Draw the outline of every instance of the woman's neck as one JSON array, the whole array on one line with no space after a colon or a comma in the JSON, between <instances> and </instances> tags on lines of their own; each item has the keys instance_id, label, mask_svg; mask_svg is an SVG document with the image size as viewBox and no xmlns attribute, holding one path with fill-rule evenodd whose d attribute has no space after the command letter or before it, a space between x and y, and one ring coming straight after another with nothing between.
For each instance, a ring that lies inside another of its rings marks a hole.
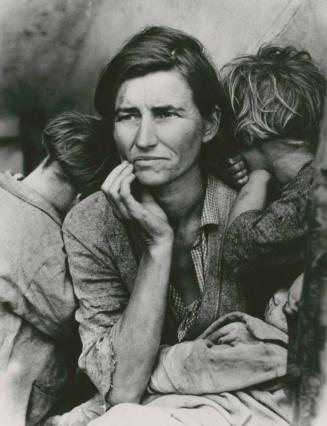
<instances>
[{"instance_id":1,"label":"woman's neck","mask_svg":"<svg viewBox=\"0 0 327 426\"><path fill-rule=\"evenodd\" d=\"M197 168L190 171L178 179L168 184L158 188L153 189L152 193L157 202L165 212L171 225L172 225L175 230L184 225L190 221L199 220L201 216L205 191L205 185L203 181L203 177L199 168Z\"/></svg>"}]
</instances>

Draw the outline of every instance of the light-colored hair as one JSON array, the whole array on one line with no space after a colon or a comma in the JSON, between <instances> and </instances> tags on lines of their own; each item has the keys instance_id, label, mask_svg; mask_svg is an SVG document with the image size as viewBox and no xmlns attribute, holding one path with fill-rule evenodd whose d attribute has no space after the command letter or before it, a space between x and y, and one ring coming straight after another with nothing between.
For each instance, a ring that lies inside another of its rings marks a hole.
<instances>
[{"instance_id":1,"label":"light-colored hair","mask_svg":"<svg viewBox=\"0 0 327 426\"><path fill-rule=\"evenodd\" d=\"M52 161L56 160L60 165L67 179L76 189L85 196L97 191L112 168L114 153L109 156L108 149L109 145L107 141L109 131L107 123L103 120L96 117L75 112L65 112L59 114L49 122L43 132L42 136L44 145L48 154L48 160L45 166L48 166Z\"/></svg>"},{"instance_id":2,"label":"light-colored hair","mask_svg":"<svg viewBox=\"0 0 327 426\"><path fill-rule=\"evenodd\" d=\"M224 87L229 96L231 105L235 116L235 135L241 146L251 147L254 143L270 139L281 138L290 138L307 142L308 148L314 151L318 139L320 122L322 117L326 93L326 80L313 61L309 53L303 50L298 50L290 46L284 48L268 45L261 47L256 55L241 56L225 66L222 71L224 76Z\"/></svg>"}]
</instances>

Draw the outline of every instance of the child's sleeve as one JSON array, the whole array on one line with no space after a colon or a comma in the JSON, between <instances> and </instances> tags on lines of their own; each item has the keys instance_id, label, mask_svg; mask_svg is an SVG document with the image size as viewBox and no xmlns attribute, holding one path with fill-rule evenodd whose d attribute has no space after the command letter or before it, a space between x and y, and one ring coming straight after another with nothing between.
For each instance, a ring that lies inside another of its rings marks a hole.
<instances>
[{"instance_id":1,"label":"child's sleeve","mask_svg":"<svg viewBox=\"0 0 327 426\"><path fill-rule=\"evenodd\" d=\"M299 260L299 256L303 256L304 249L308 230L307 215L312 177L312 169L310 168L285 189L282 193L280 198L274 201L263 210L251 210L243 213L236 218L230 226L226 234L225 247L225 254L232 260L233 264L244 264L247 268L256 267L260 261L260 266L286 264Z\"/></svg>"}]
</instances>

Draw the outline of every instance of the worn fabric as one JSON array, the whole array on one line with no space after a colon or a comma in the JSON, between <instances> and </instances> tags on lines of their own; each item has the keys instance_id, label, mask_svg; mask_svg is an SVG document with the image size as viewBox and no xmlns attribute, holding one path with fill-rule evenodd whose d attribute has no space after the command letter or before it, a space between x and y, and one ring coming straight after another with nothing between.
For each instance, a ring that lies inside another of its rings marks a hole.
<instances>
[{"instance_id":1,"label":"worn fabric","mask_svg":"<svg viewBox=\"0 0 327 426\"><path fill-rule=\"evenodd\" d=\"M313 178L313 168L311 162L301 169L297 176L283 188L277 198L271 202L264 210L252 210L239 215L230 226L227 232L224 246L223 263L224 274L222 287L221 314L227 313L230 309L228 296L234 287L236 293L240 285L244 288L248 304L247 312L257 316L264 317L264 308L275 291L279 288L289 286L304 269L305 250L308 233L308 220L307 216Z\"/></svg>"},{"instance_id":2,"label":"worn fabric","mask_svg":"<svg viewBox=\"0 0 327 426\"><path fill-rule=\"evenodd\" d=\"M24 425L33 426L48 413L60 399L69 378L69 362L67 361L68 343L74 329L74 312L76 304L70 277L68 273L61 231L62 220L56 210L36 192L7 175L0 175L0 354L0 406L1 414L12 413L17 419L16 426Z\"/></svg>"},{"instance_id":3,"label":"worn fabric","mask_svg":"<svg viewBox=\"0 0 327 426\"><path fill-rule=\"evenodd\" d=\"M149 383L148 390L152 393L168 394L172 393L197 395L241 390L249 387L266 383L276 379L282 378L286 375L287 355L287 346L288 338L286 333L275 327L259 319L240 312L235 312L227 315L215 321L197 340L190 342L184 342L164 348L160 351L156 364ZM249 337L246 341L240 340L236 334L228 344L223 344L211 341L210 336L214 335L215 331L226 325L235 322L240 322L245 325Z\"/></svg>"},{"instance_id":4,"label":"worn fabric","mask_svg":"<svg viewBox=\"0 0 327 426\"><path fill-rule=\"evenodd\" d=\"M117 405L111 409L104 415L92 421L89 426L171 426L289 426L289 418L283 418L272 410L264 409L267 402L280 413L286 394L281 390L269 392L260 392L260 396L253 397L246 392L228 393L223 393L216 395L197 396L193 395L164 395L145 405L125 403Z\"/></svg>"},{"instance_id":5,"label":"worn fabric","mask_svg":"<svg viewBox=\"0 0 327 426\"><path fill-rule=\"evenodd\" d=\"M80 333L83 345L83 349L79 362L81 368L85 370L102 395L106 396L111 387L112 375L115 369L114 341L119 319L124 311L134 284L138 266L143 250L138 237L128 224L121 222L114 214L103 193L99 192L84 200L71 211L65 221L63 229L65 241L75 292L79 301L79 308L75 316L80 324ZM206 193L205 204L209 203L207 210L214 214L216 223L205 224L207 259L204 269L204 287L200 304L195 317L191 324L187 324L183 336L188 339L198 335L218 317L218 311L220 266L222 249L222 244L230 207L235 197L235 192L213 177L208 182L213 188ZM175 313L175 305L168 303L162 343L172 344L179 341L178 333L181 322ZM243 299L234 299L234 309L242 310L244 308Z\"/></svg>"},{"instance_id":6,"label":"worn fabric","mask_svg":"<svg viewBox=\"0 0 327 426\"><path fill-rule=\"evenodd\" d=\"M169 300L174 311L179 324L177 332L178 341L182 341L185 337L197 318L198 311L200 307L204 289L206 272L209 264L208 259L208 237L210 230L210 226L219 227L225 227L227 215L223 215L224 210L220 205L227 201L227 206L230 205L230 200L225 200L226 196L221 192L219 183L213 176L209 175L207 181L207 185L201 218L198 236L195 240L191 249L191 255L194 267L201 296L190 305L186 306L172 282L169 287ZM223 236L221 232L221 240L217 242L216 252L221 252ZM218 263L220 256L217 256Z\"/></svg>"},{"instance_id":7,"label":"worn fabric","mask_svg":"<svg viewBox=\"0 0 327 426\"><path fill-rule=\"evenodd\" d=\"M104 195L99 192L85 200L72 210L66 220L64 227L65 241L76 294L81 305L77 313L83 345L83 352L80 358L80 366L85 369L103 396L106 397L110 389L116 361L114 352L115 338L119 325L119 320L127 304L134 283L139 261L142 255L142 246L137 236L128 223L122 223L113 213ZM191 319L187 319L177 305L178 297L170 297L163 334L162 343L172 345L180 341L186 347L221 315L237 310L244 311L249 307L239 279L239 270L230 253L237 244L231 227L226 235L226 225L230 208L235 197L234 192L212 177L213 190L208 191L209 180L204 205L211 212L218 211L216 223L209 223L201 229L192 258L201 290L201 276L205 277L199 305L187 311ZM234 387L223 394L214 393L214 402L209 398L216 412L227 414L229 424L242 424L239 419L253 419L252 424L269 424L268 417L272 419L272 424L286 424L288 415L289 403L283 390L259 394L254 397L243 391L237 396L233 394L245 379L240 376L235 378ZM255 370L252 360L261 359L261 370L256 363L257 372L255 376L248 374L248 386L254 385L285 375L286 355L285 343L277 339L277 342L263 341L248 348L248 353L243 362L243 366L247 364L247 372ZM178 395L178 401L185 403L185 397L196 409L199 395ZM275 256L283 255L282 250L279 254L273 252L274 244L270 248ZM285 405L287 411L279 410L279 405ZM267 403L269 407L267 419L267 411L262 408ZM232 359L228 353L225 359L226 363ZM246 265L246 255L242 261L242 265ZM205 398L204 406L208 405L208 398ZM236 359L229 366L231 371ZM225 255L226 244L230 245ZM267 423L259 423L264 418ZM195 347L201 344L193 342ZM177 408L186 408L177 404ZM251 415L253 409L258 411ZM281 247L285 241L281 239Z\"/></svg>"},{"instance_id":8,"label":"worn fabric","mask_svg":"<svg viewBox=\"0 0 327 426\"><path fill-rule=\"evenodd\" d=\"M62 415L57 415L50 418L45 421L41 426L87 426L92 420L97 418L102 415L106 412L106 406L102 396L98 392L94 397L80 405L77 406L70 411Z\"/></svg>"},{"instance_id":9,"label":"worn fabric","mask_svg":"<svg viewBox=\"0 0 327 426\"><path fill-rule=\"evenodd\" d=\"M216 321L195 341L178 343L161 349L148 385L148 394L141 403L147 407L133 404L119 404L91 425L133 424L138 425L154 424L203 425L284 425L289 424L291 417L290 390L283 381L286 375L288 335L276 327L281 325L279 318L275 327L261 320L239 312L234 312L223 317ZM44 426L83 426L104 412L103 400L98 396L70 413L56 418ZM249 337L244 341L244 335L236 336L227 344L218 344L215 340L215 332L225 326L239 321L245 324ZM276 316L269 311L267 320L275 322ZM169 394L168 398L162 398L163 394Z\"/></svg>"},{"instance_id":10,"label":"worn fabric","mask_svg":"<svg viewBox=\"0 0 327 426\"><path fill-rule=\"evenodd\" d=\"M200 338L192 342L184 342L162 349L149 384L149 391L154 394L142 400L142 405L130 404L121 404L111 409L108 413L91 423L90 426L131 425L146 425L207 426L217 425L228 426L285 426L291 423L290 389L277 380L286 376L287 354L287 334L277 328L258 319L242 313L236 312L220 318L207 329ZM237 335L229 344L213 344L210 338L220 328L237 321L246 325L250 343L240 342Z\"/></svg>"}]
</instances>

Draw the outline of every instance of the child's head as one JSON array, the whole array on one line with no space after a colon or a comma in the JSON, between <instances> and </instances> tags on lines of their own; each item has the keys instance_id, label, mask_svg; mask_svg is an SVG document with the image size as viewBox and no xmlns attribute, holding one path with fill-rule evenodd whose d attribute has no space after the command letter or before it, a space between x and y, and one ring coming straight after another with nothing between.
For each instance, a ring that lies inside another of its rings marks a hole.
<instances>
[{"instance_id":1,"label":"child's head","mask_svg":"<svg viewBox=\"0 0 327 426\"><path fill-rule=\"evenodd\" d=\"M58 115L48 123L43 133L43 140L48 156L45 166L46 168L54 162L59 165L67 181L81 194L87 195L99 189L110 170L110 166L108 154L107 131L106 123L101 119L91 116L85 115L75 112L65 112Z\"/></svg>"},{"instance_id":2,"label":"child's head","mask_svg":"<svg viewBox=\"0 0 327 426\"><path fill-rule=\"evenodd\" d=\"M279 47L266 45L261 47L256 55L241 56L225 66L223 71L225 76L224 82L236 119L235 135L240 144L241 148L247 149L269 140L280 139L298 141L303 141L307 150L314 152L316 147L326 94L326 80L313 61L309 53L303 50L298 50L293 47ZM295 149L300 145L294 144Z\"/></svg>"}]
</instances>

